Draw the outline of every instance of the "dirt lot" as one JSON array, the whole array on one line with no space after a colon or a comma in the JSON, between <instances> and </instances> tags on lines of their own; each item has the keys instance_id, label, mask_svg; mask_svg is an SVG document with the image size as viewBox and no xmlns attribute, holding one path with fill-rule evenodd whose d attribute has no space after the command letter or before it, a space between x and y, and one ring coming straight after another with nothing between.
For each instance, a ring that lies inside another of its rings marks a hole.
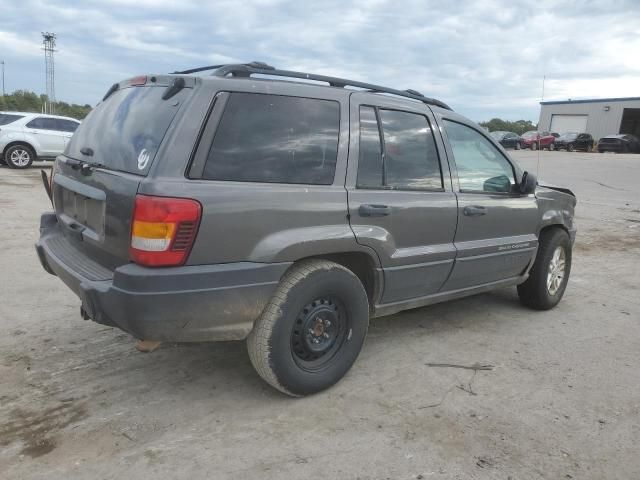
<instances>
[{"instance_id":1,"label":"dirt lot","mask_svg":"<svg viewBox=\"0 0 640 480\"><path fill-rule=\"evenodd\" d=\"M640 156L554 152L541 152L540 178L574 189L578 196L578 236L571 279L564 301L552 312L529 312L518 303L514 288L374 320L363 353L347 377L333 389L306 399L289 399L272 390L254 374L243 343L164 345L151 355L136 352L133 339L122 332L79 319L79 301L63 284L40 268L33 246L38 234L38 214L49 207L36 168L23 172L0 167L0 477L4 479L147 478L241 478L245 479L296 478L384 479L471 478L625 479L640 478L640 331ZM521 164L535 172L537 153L515 152ZM429 363L494 366L486 370L434 367Z\"/></svg>"}]
</instances>

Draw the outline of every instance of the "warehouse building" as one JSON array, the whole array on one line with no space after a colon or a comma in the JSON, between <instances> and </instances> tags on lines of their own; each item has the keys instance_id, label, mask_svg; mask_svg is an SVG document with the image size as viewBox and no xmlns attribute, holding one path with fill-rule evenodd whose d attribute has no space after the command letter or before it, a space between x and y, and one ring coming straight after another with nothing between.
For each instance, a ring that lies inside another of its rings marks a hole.
<instances>
[{"instance_id":1,"label":"warehouse building","mask_svg":"<svg viewBox=\"0 0 640 480\"><path fill-rule=\"evenodd\" d=\"M632 97L628 98L615 98L582 100L550 101L541 102L541 108L538 131L548 131L560 133L571 132L584 132L589 133L597 140L607 135L622 133L633 134L640 137L640 97Z\"/></svg>"}]
</instances>

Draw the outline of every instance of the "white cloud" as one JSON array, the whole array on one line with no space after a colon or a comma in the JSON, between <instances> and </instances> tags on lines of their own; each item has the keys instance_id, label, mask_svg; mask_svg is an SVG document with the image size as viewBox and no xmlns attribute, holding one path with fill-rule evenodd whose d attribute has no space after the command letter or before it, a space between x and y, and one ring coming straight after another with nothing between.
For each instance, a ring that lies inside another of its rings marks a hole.
<instances>
[{"instance_id":1,"label":"white cloud","mask_svg":"<svg viewBox=\"0 0 640 480\"><path fill-rule=\"evenodd\" d=\"M11 85L43 90L40 30L52 30L58 33L58 99L94 103L110 84L126 76L146 72L161 72L213 63L262 60L280 67L354 78L401 88L413 88L446 102L476 120L498 117L537 119L543 74L547 76L546 99L640 95L640 62L636 61L640 45L640 31L637 25L640 4L637 0L583 1L520 0L453 3L419 0L408 1L372 0L305 2L282 0L220 0L213 2L142 0L93 0L81 3L64 0L26 0L3 7L3 29L0 33L0 55L24 66Z\"/></svg>"}]
</instances>

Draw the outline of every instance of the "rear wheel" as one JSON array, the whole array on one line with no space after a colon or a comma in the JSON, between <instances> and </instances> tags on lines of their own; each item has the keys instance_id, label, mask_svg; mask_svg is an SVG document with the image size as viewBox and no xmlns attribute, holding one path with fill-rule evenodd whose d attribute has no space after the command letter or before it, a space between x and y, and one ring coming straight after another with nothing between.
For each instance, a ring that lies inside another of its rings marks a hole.
<instances>
[{"instance_id":1,"label":"rear wheel","mask_svg":"<svg viewBox=\"0 0 640 480\"><path fill-rule=\"evenodd\" d=\"M587 144L587 145L585 149L585 150L587 153L591 153L592 151L592 146L591 144Z\"/></svg>"},{"instance_id":2,"label":"rear wheel","mask_svg":"<svg viewBox=\"0 0 640 480\"><path fill-rule=\"evenodd\" d=\"M533 151L537 150L538 147L536 142L532 142L530 147Z\"/></svg>"},{"instance_id":3,"label":"rear wheel","mask_svg":"<svg viewBox=\"0 0 640 480\"><path fill-rule=\"evenodd\" d=\"M555 147L554 143L550 143L548 147L549 152L550 151L554 151Z\"/></svg>"},{"instance_id":4,"label":"rear wheel","mask_svg":"<svg viewBox=\"0 0 640 480\"><path fill-rule=\"evenodd\" d=\"M570 275L572 256L572 248L568 233L560 228L554 228L541 233L540 242L536 258L528 279L517 287L520 300L524 305L537 310L547 310L553 308L562 298Z\"/></svg>"},{"instance_id":5,"label":"rear wheel","mask_svg":"<svg viewBox=\"0 0 640 480\"><path fill-rule=\"evenodd\" d=\"M353 365L362 347L368 327L369 317L369 304L363 285L355 274L341 265L326 260L308 260L295 265L285 274L272 298L255 325L247 340L249 355L254 368L263 379L275 388L289 395L302 396L315 393L330 387L341 379Z\"/></svg>"},{"instance_id":6,"label":"rear wheel","mask_svg":"<svg viewBox=\"0 0 640 480\"><path fill-rule=\"evenodd\" d=\"M575 148L573 144L571 143L570 142L567 146L567 151L572 152L576 149Z\"/></svg>"},{"instance_id":7,"label":"rear wheel","mask_svg":"<svg viewBox=\"0 0 640 480\"><path fill-rule=\"evenodd\" d=\"M35 159L35 154L31 148L26 145L18 144L5 149L4 160L9 167L17 169L24 169L29 167Z\"/></svg>"},{"instance_id":8,"label":"rear wheel","mask_svg":"<svg viewBox=\"0 0 640 480\"><path fill-rule=\"evenodd\" d=\"M514 149L516 150L520 150L521 148L521 146L519 142L516 142L515 145Z\"/></svg>"}]
</instances>

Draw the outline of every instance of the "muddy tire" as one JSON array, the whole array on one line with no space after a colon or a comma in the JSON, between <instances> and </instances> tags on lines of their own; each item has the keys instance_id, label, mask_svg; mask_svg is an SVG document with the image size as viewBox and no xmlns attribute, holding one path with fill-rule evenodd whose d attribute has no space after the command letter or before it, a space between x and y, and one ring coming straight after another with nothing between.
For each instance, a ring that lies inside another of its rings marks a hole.
<instances>
[{"instance_id":1,"label":"muddy tire","mask_svg":"<svg viewBox=\"0 0 640 480\"><path fill-rule=\"evenodd\" d=\"M364 287L356 275L341 265L325 260L306 260L292 266L283 277L273 296L247 339L247 346L251 362L259 375L273 387L291 396L303 396L321 391L335 384L348 372L360 352L367 332L369 320L369 303Z\"/></svg>"},{"instance_id":2,"label":"muddy tire","mask_svg":"<svg viewBox=\"0 0 640 480\"><path fill-rule=\"evenodd\" d=\"M4 153L4 161L10 168L19 169L26 169L31 165L36 158L35 152L33 150L30 146L23 144L16 144L6 149Z\"/></svg>"},{"instance_id":3,"label":"muddy tire","mask_svg":"<svg viewBox=\"0 0 640 480\"><path fill-rule=\"evenodd\" d=\"M541 233L537 256L528 279L517 287L518 294L521 302L526 306L538 310L547 310L556 306L564 294L570 274L572 257L572 248L570 238L566 231L559 228L554 228Z\"/></svg>"}]
</instances>

